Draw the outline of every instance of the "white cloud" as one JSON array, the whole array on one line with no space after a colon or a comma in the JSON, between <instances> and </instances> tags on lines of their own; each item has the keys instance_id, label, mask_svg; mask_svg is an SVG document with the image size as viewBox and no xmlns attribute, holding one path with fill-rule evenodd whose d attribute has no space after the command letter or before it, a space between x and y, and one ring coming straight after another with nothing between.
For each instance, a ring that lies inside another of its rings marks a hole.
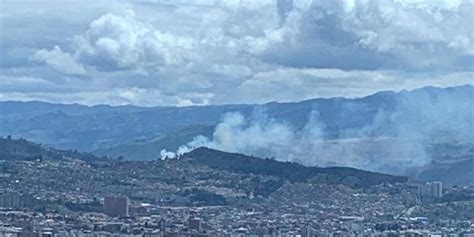
<instances>
[{"instance_id":1,"label":"white cloud","mask_svg":"<svg viewBox=\"0 0 474 237\"><path fill-rule=\"evenodd\" d=\"M457 38L472 39L474 35L472 30L469 26L469 19L472 19L473 3L469 1L463 1L457 4L449 4L450 1L430 1L403 2L391 1L361 1L348 13L341 14L342 23L345 30L355 33L360 39L359 41L362 46L382 52L406 54L410 55L421 53L427 55L445 50L449 50L449 44ZM469 42L463 45L463 50L468 50L456 52L462 54L466 53L471 54L474 44Z\"/></svg>"},{"instance_id":2,"label":"white cloud","mask_svg":"<svg viewBox=\"0 0 474 237\"><path fill-rule=\"evenodd\" d=\"M20 76L20 77L0 75L0 92L5 91L20 91L24 93L26 93L34 91L43 90L47 87L54 87L53 83L49 81L42 78Z\"/></svg>"},{"instance_id":3,"label":"white cloud","mask_svg":"<svg viewBox=\"0 0 474 237\"><path fill-rule=\"evenodd\" d=\"M65 74L76 75L85 75L86 71L82 65L76 61L74 57L68 53L62 51L60 47L56 45L53 49L49 51L45 49L40 50L35 53L31 58L33 60L39 62L44 63L50 66L54 69Z\"/></svg>"},{"instance_id":4,"label":"white cloud","mask_svg":"<svg viewBox=\"0 0 474 237\"><path fill-rule=\"evenodd\" d=\"M112 70L130 68L165 66L179 65L185 62L191 51L193 40L184 36L179 36L166 32L162 32L158 30L151 24L137 20L133 11L129 10L120 15L108 13L93 21L90 25L88 30L83 34L76 36L75 40L77 45L75 53L83 61L99 68L104 67L108 67Z\"/></svg>"},{"instance_id":5,"label":"white cloud","mask_svg":"<svg viewBox=\"0 0 474 237\"><path fill-rule=\"evenodd\" d=\"M171 95L163 93L158 89L148 89L133 87L125 87L106 89L108 88L81 88L77 91L69 91L65 88L59 87L50 82L46 82L40 79L29 79L22 78L16 79L15 86L12 86L11 83L4 83L0 82L0 100L12 100L25 101L38 100L56 103L78 103L86 105L96 105L106 103L112 105L124 105L131 104L145 106L168 105L184 106L201 105L206 105L210 104L210 100L214 95L210 93L181 93L178 95ZM23 80L25 84L21 84L18 80Z\"/></svg>"},{"instance_id":6,"label":"white cloud","mask_svg":"<svg viewBox=\"0 0 474 237\"><path fill-rule=\"evenodd\" d=\"M382 90L393 90L397 91L405 89L413 89L429 85L444 87L454 86L468 84L472 83L472 78L474 78L474 72L465 72L440 74L428 72L428 73L413 72L409 73L397 70L381 70L377 71L359 70L319 69L278 68L278 69L260 72L242 82L237 88L233 89L221 99L224 100L229 97L236 98L241 103L264 103L274 101L296 101L321 97L331 97L340 96L353 98L367 95ZM217 96L217 100L222 97Z\"/></svg>"},{"instance_id":7,"label":"white cloud","mask_svg":"<svg viewBox=\"0 0 474 237\"><path fill-rule=\"evenodd\" d=\"M147 68L154 71L158 67L182 66L189 62L198 63L202 62L227 63L248 57L267 63L301 67L323 67L349 69L389 69L404 68L457 67L458 58L468 55L474 56L474 34L469 24L474 6L473 1L400 1L394 0L374 1L271 1L253 2L237 1L231 4L222 4L212 1L200 1L194 4L176 2L168 14L154 15L137 15L134 10L128 10L117 13L107 13L91 22L87 31L76 36L72 53L84 62L105 70L121 70L129 68ZM184 22L179 19L170 17L188 18L192 21ZM156 1L156 7L161 8L160 1Z\"/></svg>"},{"instance_id":8,"label":"white cloud","mask_svg":"<svg viewBox=\"0 0 474 237\"><path fill-rule=\"evenodd\" d=\"M21 3L17 10L10 3L8 13L0 13L2 27L19 39L17 44L6 34L1 34L2 46L0 67L18 67L0 72L17 77L38 77L59 83L55 90L65 92L73 88L75 93L82 93L78 100L88 102L154 104L188 105L197 104L268 102L274 100L299 100L322 96L362 96L379 90L411 88L428 85L454 85L472 83L472 61L474 57L474 32L468 23L472 22L473 1L466 0L452 1L393 0L335 1L312 0L274 1L175 1L159 0L142 3L122 1L118 3L99 1L83 8L78 4L64 10L62 5L53 4L44 6ZM121 97L108 96L102 100L93 99L95 91L122 91L125 87L128 92ZM57 20L67 16L67 27L52 27ZM12 22L31 26L31 30L19 31ZM42 67L20 59L30 57L31 61L46 64ZM88 12L75 19L81 9ZM42 23L41 13L49 13ZM74 79L64 74L83 76ZM88 94L92 99L82 100ZM20 93L22 84L17 83ZM44 86L47 91L52 86ZM62 74L53 72L49 67Z\"/></svg>"}]
</instances>

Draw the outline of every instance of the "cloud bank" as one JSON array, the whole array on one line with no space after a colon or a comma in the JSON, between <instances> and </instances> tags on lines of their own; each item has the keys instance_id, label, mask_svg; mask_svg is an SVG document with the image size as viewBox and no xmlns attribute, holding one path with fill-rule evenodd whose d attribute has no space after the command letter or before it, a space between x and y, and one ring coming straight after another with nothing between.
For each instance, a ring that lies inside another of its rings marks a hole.
<instances>
[{"instance_id":1,"label":"cloud bank","mask_svg":"<svg viewBox=\"0 0 474 237\"><path fill-rule=\"evenodd\" d=\"M247 1L99 1L86 4L74 1L69 4L38 4L26 1L5 4L6 11L0 12L1 35L0 76L19 81L16 91L11 88L7 91L0 88L0 98L35 99L57 102L67 102L151 105L194 105L236 103L261 103L274 100L292 101L318 97L367 95L376 91L410 89L428 85L449 86L472 83L474 52L474 31L472 27L474 4L472 0L443 1L399 0L330 1L310 0ZM49 81L53 84L27 93L22 89L24 77L34 77ZM112 91L144 92L131 97L117 95L98 98L96 94Z\"/></svg>"},{"instance_id":2,"label":"cloud bank","mask_svg":"<svg viewBox=\"0 0 474 237\"><path fill-rule=\"evenodd\" d=\"M49 51L44 49L38 51L30 58L34 61L41 62L46 64L56 70L62 73L69 75L84 75L86 72L83 66L77 62L73 56L69 54L62 51L60 47L56 45L53 49Z\"/></svg>"}]
</instances>

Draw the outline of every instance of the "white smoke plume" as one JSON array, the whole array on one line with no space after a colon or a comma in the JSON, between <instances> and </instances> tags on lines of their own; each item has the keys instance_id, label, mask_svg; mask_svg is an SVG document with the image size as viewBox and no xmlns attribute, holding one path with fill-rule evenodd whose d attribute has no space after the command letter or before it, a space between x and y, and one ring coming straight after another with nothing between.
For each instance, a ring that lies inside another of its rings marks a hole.
<instances>
[{"instance_id":1,"label":"white smoke plume","mask_svg":"<svg viewBox=\"0 0 474 237\"><path fill-rule=\"evenodd\" d=\"M237 152L260 157L272 157L278 160L298 162L307 165L330 166L349 166L379 171L388 171L395 172L394 168L401 170L405 168L424 165L428 160L423 147L418 140L401 140L396 138L384 137L368 138L324 139L323 126L319 121L319 115L318 111L312 111L307 123L301 131L296 130L286 123L270 119L265 116L252 116L252 119L247 119L239 113L229 113L224 116L222 122L217 125L211 138L198 136L188 143L180 147L175 153L164 150L161 153L169 158L174 158L201 146L231 152ZM418 159L413 159L414 155Z\"/></svg>"},{"instance_id":2,"label":"white smoke plume","mask_svg":"<svg viewBox=\"0 0 474 237\"><path fill-rule=\"evenodd\" d=\"M428 149L434 144L472 144L474 140L473 130L474 100L472 89L466 87L456 91L443 91L430 88L408 92L399 92L393 104L388 107L379 107L374 115L363 117L367 124L362 126L343 127L344 121L352 121L350 117L340 116L333 117L339 126L336 130L337 136L330 136L331 129L327 128L327 119L323 122L320 108L316 107L307 115L305 126L298 128L282 119L267 116L264 106L257 108L251 116L245 117L239 113L229 113L224 115L221 122L216 126L212 137L198 136L186 144L182 146L174 153L178 156L202 146L229 152L236 152L259 157L273 157L278 160L287 161L293 161L307 165L328 166L349 166L368 170L399 174L405 174L418 167L423 167L435 159ZM360 104L346 103L343 107L337 108L341 111L348 111L347 116L365 112L369 107L360 106ZM380 95L377 100L386 98Z\"/></svg>"},{"instance_id":3,"label":"white smoke plume","mask_svg":"<svg viewBox=\"0 0 474 237\"><path fill-rule=\"evenodd\" d=\"M160 156L162 160L168 159L172 159L176 157L176 153L171 151L166 151L165 149L161 150L160 155Z\"/></svg>"}]
</instances>

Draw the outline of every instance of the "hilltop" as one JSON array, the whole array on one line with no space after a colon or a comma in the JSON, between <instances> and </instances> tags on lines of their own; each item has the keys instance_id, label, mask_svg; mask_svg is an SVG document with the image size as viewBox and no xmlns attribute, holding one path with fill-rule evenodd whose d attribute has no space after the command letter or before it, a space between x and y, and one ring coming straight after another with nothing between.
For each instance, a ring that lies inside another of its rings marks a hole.
<instances>
[{"instance_id":1,"label":"hilltop","mask_svg":"<svg viewBox=\"0 0 474 237\"><path fill-rule=\"evenodd\" d=\"M199 202L203 204L222 204L235 199L235 194L246 196L250 194L266 198L272 195L279 197L278 191L298 185L307 185L310 189L312 185L335 186L341 185L351 189L364 189L383 184L402 184L408 182L406 177L395 176L349 168L339 167L325 168L304 166L293 162L283 162L270 159L265 159L234 153L224 152L203 147L198 148L176 159L171 159L151 161L131 161L112 159L102 159L88 153L51 149L23 139L13 139L9 137L0 139L0 159L4 160L2 169L7 173L12 172L28 174L25 183L25 187L35 187L35 185L53 185L47 180L53 177L59 177L68 176L69 178L55 181L53 186L67 188L90 182L90 176L104 187L109 186L117 192L123 192L131 197L140 198L150 198L145 191L138 192L139 189L147 190L155 188L167 193L171 203L177 202L181 199ZM81 185L81 189L91 189L86 185ZM138 188L136 193L127 193L134 190ZM44 165L50 165L50 168L44 169ZM93 193L98 190L88 190Z\"/></svg>"},{"instance_id":2,"label":"hilltop","mask_svg":"<svg viewBox=\"0 0 474 237\"><path fill-rule=\"evenodd\" d=\"M316 181L331 184L341 184L356 188L360 188L372 186L384 183L402 183L408 181L407 177L397 176L367 171L346 167L330 167L326 168L316 167L309 167L293 162L282 162L267 158L264 159L236 153L230 153L207 148L205 147L199 147L192 151L183 155L181 159L185 160L194 165L204 165L217 170L224 170L237 173L272 176L284 180L295 182L309 182Z\"/></svg>"},{"instance_id":3,"label":"hilltop","mask_svg":"<svg viewBox=\"0 0 474 237\"><path fill-rule=\"evenodd\" d=\"M16 161L47 160L62 160L67 158L70 159L92 160L96 160L101 159L89 153L79 152L75 150L60 150L42 146L41 144L34 143L21 138L19 139L14 139L9 136L5 137L0 137L0 160Z\"/></svg>"}]
</instances>

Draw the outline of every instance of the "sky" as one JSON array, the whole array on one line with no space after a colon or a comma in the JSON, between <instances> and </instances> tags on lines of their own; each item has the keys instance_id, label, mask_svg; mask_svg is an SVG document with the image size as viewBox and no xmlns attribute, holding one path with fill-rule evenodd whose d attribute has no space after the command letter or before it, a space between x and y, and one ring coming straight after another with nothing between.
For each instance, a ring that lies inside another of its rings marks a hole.
<instances>
[{"instance_id":1,"label":"sky","mask_svg":"<svg viewBox=\"0 0 474 237\"><path fill-rule=\"evenodd\" d=\"M224 0L186 0L112 1L0 0L0 100L36 100L64 103L158 106L179 106L248 103L264 103L272 101L296 101L321 97L359 97L383 90L398 90L432 86L446 87L474 83L474 0L306 0Z\"/></svg>"}]
</instances>

